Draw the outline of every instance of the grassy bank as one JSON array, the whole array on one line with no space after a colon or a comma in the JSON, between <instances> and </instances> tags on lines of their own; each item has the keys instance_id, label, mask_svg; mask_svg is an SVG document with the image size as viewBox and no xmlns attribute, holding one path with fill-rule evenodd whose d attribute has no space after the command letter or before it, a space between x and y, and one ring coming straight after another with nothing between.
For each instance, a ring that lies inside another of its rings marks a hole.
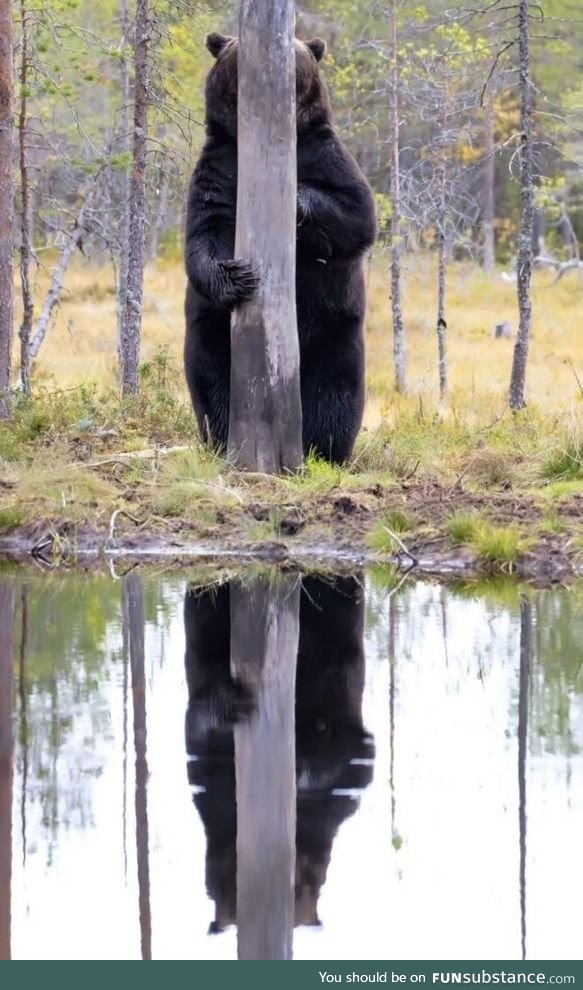
<instances>
[{"instance_id":1,"label":"grassy bank","mask_svg":"<svg viewBox=\"0 0 583 990\"><path fill-rule=\"evenodd\" d=\"M56 547L92 536L94 542L157 539L177 546L184 543L235 548L313 546L381 555L457 554L487 571L510 571L532 557L578 564L583 544L583 409L577 376L583 377L583 345L578 330L583 312L583 293L576 277L551 286L549 274L539 274L535 294L535 324L530 376L531 405L517 417L507 411L505 398L513 341L492 339L493 323L514 319L514 289L499 277L489 283L480 272L458 267L452 272L449 347L451 391L447 404L438 402L435 390L432 270L412 260L407 284L410 386L407 398L396 396L391 387L390 339L383 257L370 270L368 346L368 393L365 423L351 463L340 469L311 459L297 476L277 479L239 474L199 445L180 367L183 277L178 265L165 264L148 274L141 398L121 405L115 390L115 303L107 273L88 269L72 272L67 296L38 365L33 400L17 399L12 423L0 425L0 538L27 532L29 544L48 540Z\"/></svg>"}]
</instances>

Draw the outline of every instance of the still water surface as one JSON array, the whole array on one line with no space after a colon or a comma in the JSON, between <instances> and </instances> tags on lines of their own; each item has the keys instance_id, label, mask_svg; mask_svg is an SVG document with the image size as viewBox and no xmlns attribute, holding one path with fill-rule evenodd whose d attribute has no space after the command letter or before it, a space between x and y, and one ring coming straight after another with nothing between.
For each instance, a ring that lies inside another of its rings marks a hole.
<instances>
[{"instance_id":1,"label":"still water surface","mask_svg":"<svg viewBox=\"0 0 583 990\"><path fill-rule=\"evenodd\" d=\"M381 573L346 578L265 580L254 576L201 591L188 582L191 575L140 576L135 571L120 581L105 576L5 574L0 577L0 958L31 959L117 958L204 959L286 957L322 959L580 959L583 903L583 588L536 591L505 585L460 588L410 581L392 593Z\"/></svg>"}]
</instances>

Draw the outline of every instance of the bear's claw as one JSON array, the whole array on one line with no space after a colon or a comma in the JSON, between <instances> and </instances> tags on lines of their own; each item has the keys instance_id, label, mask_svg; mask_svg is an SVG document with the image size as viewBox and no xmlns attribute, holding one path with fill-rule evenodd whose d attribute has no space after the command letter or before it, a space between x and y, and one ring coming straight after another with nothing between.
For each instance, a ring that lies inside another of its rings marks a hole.
<instances>
[{"instance_id":1,"label":"bear's claw","mask_svg":"<svg viewBox=\"0 0 583 990\"><path fill-rule=\"evenodd\" d=\"M256 269L245 261L235 259L227 261L220 262L218 266L216 293L214 297L216 302L229 308L233 308L239 303L252 298L255 294L260 284L260 276Z\"/></svg>"}]
</instances>

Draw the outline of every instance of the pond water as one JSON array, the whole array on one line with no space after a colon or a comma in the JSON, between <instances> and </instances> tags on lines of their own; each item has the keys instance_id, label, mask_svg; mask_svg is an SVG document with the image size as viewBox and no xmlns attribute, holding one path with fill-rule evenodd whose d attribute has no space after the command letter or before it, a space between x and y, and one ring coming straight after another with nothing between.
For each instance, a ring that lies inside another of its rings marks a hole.
<instances>
[{"instance_id":1,"label":"pond water","mask_svg":"<svg viewBox=\"0 0 583 990\"><path fill-rule=\"evenodd\" d=\"M580 959L583 903L583 588L538 591L509 584L450 586L408 580L396 589L390 572L326 578L252 574L202 588L193 573L142 575L136 570L125 576L7 572L0 574L0 958L31 959L121 958L196 959L262 958L359 959Z\"/></svg>"}]
</instances>

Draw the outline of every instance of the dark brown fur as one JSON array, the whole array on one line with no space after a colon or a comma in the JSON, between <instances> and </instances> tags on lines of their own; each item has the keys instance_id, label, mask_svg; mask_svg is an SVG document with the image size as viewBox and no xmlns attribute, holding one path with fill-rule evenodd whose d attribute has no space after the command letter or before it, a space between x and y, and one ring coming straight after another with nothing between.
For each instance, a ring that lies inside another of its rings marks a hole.
<instances>
[{"instance_id":1,"label":"dark brown fur","mask_svg":"<svg viewBox=\"0 0 583 990\"><path fill-rule=\"evenodd\" d=\"M363 329L365 298L362 258L375 239L375 212L371 189L332 125L329 95L318 65L325 52L325 43L317 39L307 42L296 41L298 172L296 290L300 354L304 452L312 451L335 462L349 458L362 418L364 399L364 352ZM216 33L207 37L207 46L216 59L206 82L206 142L190 184L186 238L186 266L187 274L185 370L201 434L219 448L227 445L230 378L230 313L238 303L253 296L258 284L258 275L244 259L234 259L237 177L237 41Z\"/></svg>"}]
</instances>

